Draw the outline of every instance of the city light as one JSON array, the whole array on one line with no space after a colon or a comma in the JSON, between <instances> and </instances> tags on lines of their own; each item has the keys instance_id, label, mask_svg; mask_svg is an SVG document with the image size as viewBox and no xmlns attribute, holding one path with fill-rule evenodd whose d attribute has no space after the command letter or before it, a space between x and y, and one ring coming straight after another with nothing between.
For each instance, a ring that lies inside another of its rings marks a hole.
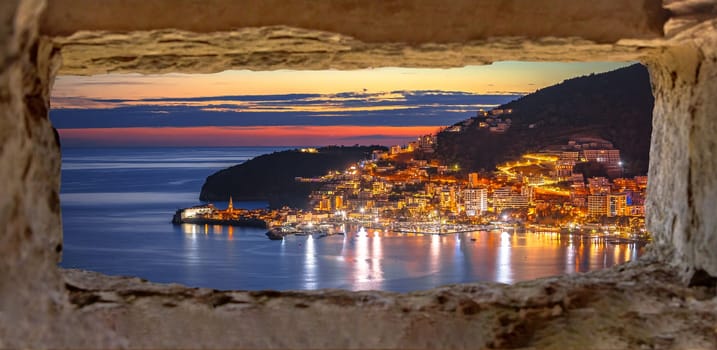
<instances>
[{"instance_id":1,"label":"city light","mask_svg":"<svg viewBox=\"0 0 717 350\"><path fill-rule=\"evenodd\" d=\"M432 137L420 137L416 144L392 147L389 151L375 150L372 159L353 164L342 171L332 171L320 176L297 180L317 184L319 188L310 195L312 209L250 210L235 209L231 205L224 211L210 205L183 209L178 222L212 224L230 221L234 224L264 223L268 227L280 228L281 235L296 233L329 235L345 231L337 226L370 223L371 229L418 234L444 234L474 230L490 230L510 226L513 230L530 228L546 232L566 232L629 237L644 237L644 208L646 177L624 178L592 177L585 179L581 173L574 173L575 166L584 160L602 161L608 169L621 169L623 163L619 158L619 150L612 149L610 143L591 140L582 146L577 140L553 148L561 150L527 154L497 166L494 174L460 173L461 167L457 163L443 164L436 160L415 159L409 155L416 150L427 152L438 142Z\"/></svg>"}]
</instances>

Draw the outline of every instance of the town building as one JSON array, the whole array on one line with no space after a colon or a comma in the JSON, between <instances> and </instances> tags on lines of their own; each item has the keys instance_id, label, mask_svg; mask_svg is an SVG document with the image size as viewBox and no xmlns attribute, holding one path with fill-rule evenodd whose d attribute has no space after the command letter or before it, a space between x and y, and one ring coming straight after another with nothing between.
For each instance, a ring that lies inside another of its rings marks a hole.
<instances>
[{"instance_id":1,"label":"town building","mask_svg":"<svg viewBox=\"0 0 717 350\"><path fill-rule=\"evenodd\" d=\"M473 188L477 188L478 187L480 183L479 182L480 179L478 173L469 173L468 176L468 183L469 187Z\"/></svg>"},{"instance_id":2,"label":"town building","mask_svg":"<svg viewBox=\"0 0 717 350\"><path fill-rule=\"evenodd\" d=\"M435 151L434 148L435 145L437 140L436 135L425 135L418 138L418 148L421 152L426 153L432 153Z\"/></svg>"},{"instance_id":3,"label":"town building","mask_svg":"<svg viewBox=\"0 0 717 350\"><path fill-rule=\"evenodd\" d=\"M610 183L608 178L602 177L592 177L588 179L588 182L590 193L594 195L610 193L611 189Z\"/></svg>"},{"instance_id":4,"label":"town building","mask_svg":"<svg viewBox=\"0 0 717 350\"><path fill-rule=\"evenodd\" d=\"M495 190L493 197L493 205L497 213L505 209L512 209L527 208L529 205L529 199L527 195L519 194L514 192L511 187L507 186Z\"/></svg>"},{"instance_id":5,"label":"town building","mask_svg":"<svg viewBox=\"0 0 717 350\"><path fill-rule=\"evenodd\" d=\"M588 207L588 216L595 217L606 216L607 210L607 195L589 195L587 203Z\"/></svg>"},{"instance_id":6,"label":"town building","mask_svg":"<svg viewBox=\"0 0 717 350\"><path fill-rule=\"evenodd\" d=\"M484 214L488 209L488 200L487 189L483 188L469 188L463 190L463 198L466 215L471 216L478 216Z\"/></svg>"},{"instance_id":7,"label":"town building","mask_svg":"<svg viewBox=\"0 0 717 350\"><path fill-rule=\"evenodd\" d=\"M610 177L617 177L622 175L622 164L620 158L620 151L616 149L586 149L582 151L586 161L590 161L600 163L604 165Z\"/></svg>"},{"instance_id":8,"label":"town building","mask_svg":"<svg viewBox=\"0 0 717 350\"><path fill-rule=\"evenodd\" d=\"M622 193L620 194L611 194L607 196L607 205L606 216L611 217L619 216L623 216L627 215L627 198L626 194Z\"/></svg>"}]
</instances>

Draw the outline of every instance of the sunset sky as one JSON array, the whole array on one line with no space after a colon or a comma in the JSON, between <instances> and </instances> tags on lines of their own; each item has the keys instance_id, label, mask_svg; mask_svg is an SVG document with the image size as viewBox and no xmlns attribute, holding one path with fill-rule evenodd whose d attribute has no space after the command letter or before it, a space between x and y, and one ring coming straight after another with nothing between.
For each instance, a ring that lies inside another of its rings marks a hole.
<instances>
[{"instance_id":1,"label":"sunset sky","mask_svg":"<svg viewBox=\"0 0 717 350\"><path fill-rule=\"evenodd\" d=\"M539 89L573 77L616 69L631 64L626 62L594 63L552 63L500 62L492 65L447 69L424 69L384 68L350 71L271 71L267 72L235 71L201 75L174 74L162 75L114 74L88 77L59 76L53 88L51 119L60 134L63 146L95 147L100 146L317 146L333 144L398 144L407 142L422 134L433 133L441 127L473 116L478 108L488 109Z\"/></svg>"}]
</instances>

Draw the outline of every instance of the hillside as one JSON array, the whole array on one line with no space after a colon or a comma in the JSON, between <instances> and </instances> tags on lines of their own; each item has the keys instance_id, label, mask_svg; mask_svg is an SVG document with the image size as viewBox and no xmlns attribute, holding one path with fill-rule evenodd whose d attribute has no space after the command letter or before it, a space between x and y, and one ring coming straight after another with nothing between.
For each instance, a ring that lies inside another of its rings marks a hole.
<instances>
[{"instance_id":1,"label":"hillside","mask_svg":"<svg viewBox=\"0 0 717 350\"><path fill-rule=\"evenodd\" d=\"M654 102L647 69L638 63L615 71L569 79L559 84L542 89L499 107L503 109L514 109L510 116L513 125L503 134L490 133L486 128L465 127L461 132L439 132L436 156L450 163L457 163L467 170L492 170L496 164L518 156L526 152L536 151L548 145L565 143L572 136L595 136L611 141L620 151L628 175L646 174L648 165L652 112Z\"/></svg>"},{"instance_id":2,"label":"hillside","mask_svg":"<svg viewBox=\"0 0 717 350\"><path fill-rule=\"evenodd\" d=\"M260 156L238 165L221 170L209 176L201 188L200 201L226 201L231 195L235 201L251 201L255 200L268 201L271 207L280 207L285 205L297 207L305 207L311 191L317 188L317 184L296 182L294 177L312 177L324 175L331 170L343 170L353 163L370 157L371 152L376 149L386 149L379 146L369 146L337 147L333 146L320 148L318 153L305 153L298 150L292 150L277 152Z\"/></svg>"}]
</instances>

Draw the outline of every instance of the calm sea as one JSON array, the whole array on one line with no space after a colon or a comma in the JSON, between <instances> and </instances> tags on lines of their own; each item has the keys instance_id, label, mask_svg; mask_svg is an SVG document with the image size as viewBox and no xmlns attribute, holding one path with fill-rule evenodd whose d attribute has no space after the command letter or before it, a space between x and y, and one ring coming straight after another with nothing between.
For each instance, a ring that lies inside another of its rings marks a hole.
<instances>
[{"instance_id":1,"label":"calm sea","mask_svg":"<svg viewBox=\"0 0 717 350\"><path fill-rule=\"evenodd\" d=\"M328 288L359 290L373 289L396 291L423 290L446 284L480 281L513 282L547 276L600 269L638 258L643 249L635 245L612 245L552 234L483 232L442 236L394 236L371 232L350 232L346 235L316 239L309 237L290 237L282 241L269 241L261 229L195 225L174 226L170 222L175 209L199 204L198 193L205 178L215 171L280 148L63 148L62 187L61 194L64 236L63 267L93 270L108 274L137 276L156 282L170 282L200 287L255 290L264 289L293 290ZM267 204L259 202L238 202L237 207L258 208ZM214 203L221 208L227 203Z\"/></svg>"}]
</instances>

